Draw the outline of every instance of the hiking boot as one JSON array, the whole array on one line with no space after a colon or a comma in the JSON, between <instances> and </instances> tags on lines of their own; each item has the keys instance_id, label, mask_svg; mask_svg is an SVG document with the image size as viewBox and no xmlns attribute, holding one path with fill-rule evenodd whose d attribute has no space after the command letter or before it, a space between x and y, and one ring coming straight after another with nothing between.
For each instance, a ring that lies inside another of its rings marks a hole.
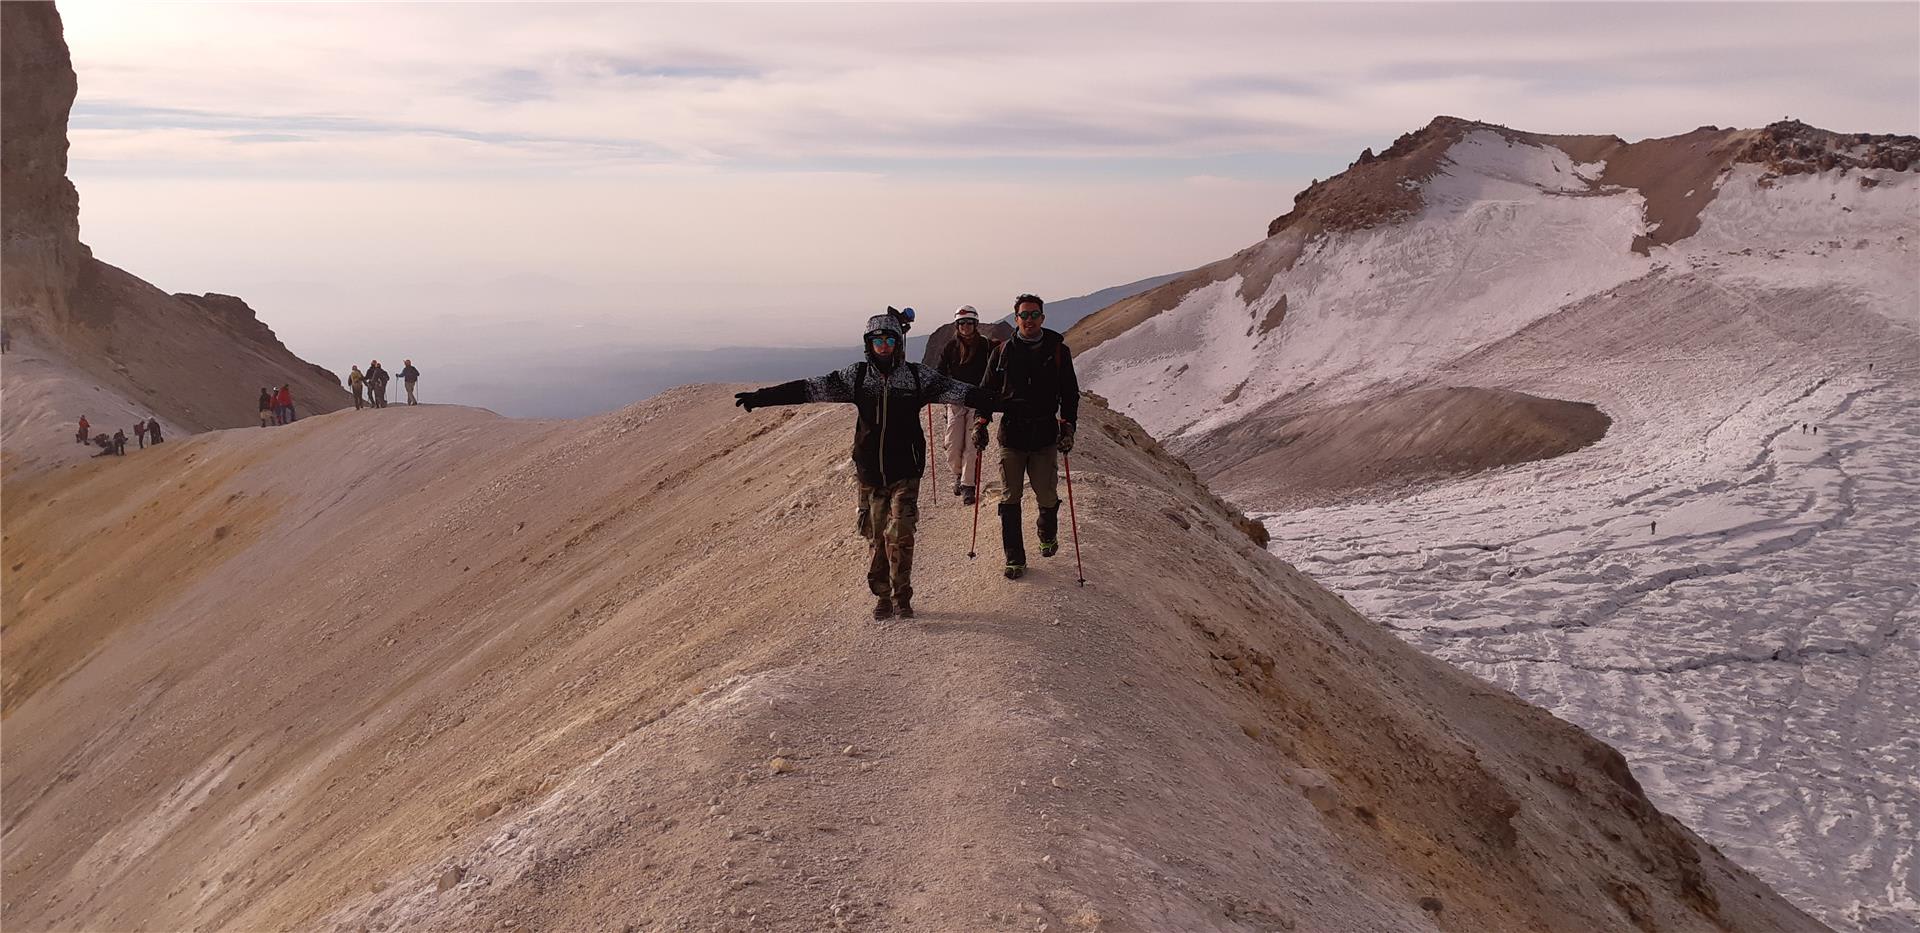
<instances>
[{"instance_id":1,"label":"hiking boot","mask_svg":"<svg viewBox=\"0 0 1920 933\"><path fill-rule=\"evenodd\" d=\"M998 507L1006 563L1010 569L1018 565L1023 571L1026 563L1019 502L1007 503L1003 502ZM1017 575L1009 573L1010 578Z\"/></svg>"},{"instance_id":2,"label":"hiking boot","mask_svg":"<svg viewBox=\"0 0 1920 933\"><path fill-rule=\"evenodd\" d=\"M897 618L906 619L911 619L914 615L912 607L909 599L902 598L895 601Z\"/></svg>"},{"instance_id":3,"label":"hiking boot","mask_svg":"<svg viewBox=\"0 0 1920 933\"><path fill-rule=\"evenodd\" d=\"M887 597L880 597L873 610L873 618L877 621L884 621L895 617L895 607L893 601Z\"/></svg>"},{"instance_id":4,"label":"hiking boot","mask_svg":"<svg viewBox=\"0 0 1920 933\"><path fill-rule=\"evenodd\" d=\"M1024 564L1007 563L1003 571L1005 577L1010 580L1015 580L1020 578L1024 575L1026 568Z\"/></svg>"},{"instance_id":5,"label":"hiking boot","mask_svg":"<svg viewBox=\"0 0 1920 933\"><path fill-rule=\"evenodd\" d=\"M1050 508L1039 507L1036 523L1040 554L1044 557L1052 557L1059 552L1058 534L1058 504Z\"/></svg>"},{"instance_id":6,"label":"hiking boot","mask_svg":"<svg viewBox=\"0 0 1920 933\"><path fill-rule=\"evenodd\" d=\"M975 504L977 500L977 496L976 487L971 485L963 485L959 487L959 494L963 503L961 504L970 506Z\"/></svg>"},{"instance_id":7,"label":"hiking boot","mask_svg":"<svg viewBox=\"0 0 1920 933\"><path fill-rule=\"evenodd\" d=\"M957 479L953 486L953 494L956 496L961 496L963 491L966 487L961 484Z\"/></svg>"}]
</instances>

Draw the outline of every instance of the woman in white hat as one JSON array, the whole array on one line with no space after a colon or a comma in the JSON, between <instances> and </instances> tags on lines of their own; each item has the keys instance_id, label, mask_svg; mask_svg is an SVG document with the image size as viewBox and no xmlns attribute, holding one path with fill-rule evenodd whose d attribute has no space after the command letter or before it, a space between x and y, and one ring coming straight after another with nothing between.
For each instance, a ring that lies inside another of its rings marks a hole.
<instances>
[{"instance_id":1,"label":"woman in white hat","mask_svg":"<svg viewBox=\"0 0 1920 933\"><path fill-rule=\"evenodd\" d=\"M943 351L937 367L937 372L970 385L980 385L985 377L987 362L993 343L981 334L978 311L972 305L963 305L954 312L955 333ZM961 497L963 504L972 505L977 495L977 451L972 442L972 413L963 405L948 405L946 443L951 475L955 477L954 494Z\"/></svg>"}]
</instances>

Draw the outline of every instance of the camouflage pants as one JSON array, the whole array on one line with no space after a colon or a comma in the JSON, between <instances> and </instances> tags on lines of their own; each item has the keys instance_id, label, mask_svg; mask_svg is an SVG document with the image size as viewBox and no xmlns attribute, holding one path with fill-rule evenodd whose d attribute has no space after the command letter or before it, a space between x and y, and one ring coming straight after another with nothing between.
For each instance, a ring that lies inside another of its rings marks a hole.
<instances>
[{"instance_id":1,"label":"camouflage pants","mask_svg":"<svg viewBox=\"0 0 1920 933\"><path fill-rule=\"evenodd\" d=\"M898 481L886 487L861 485L863 526L870 543L869 588L876 595L902 601L910 600L912 593L911 578L915 533L917 527L919 478Z\"/></svg>"}]
</instances>

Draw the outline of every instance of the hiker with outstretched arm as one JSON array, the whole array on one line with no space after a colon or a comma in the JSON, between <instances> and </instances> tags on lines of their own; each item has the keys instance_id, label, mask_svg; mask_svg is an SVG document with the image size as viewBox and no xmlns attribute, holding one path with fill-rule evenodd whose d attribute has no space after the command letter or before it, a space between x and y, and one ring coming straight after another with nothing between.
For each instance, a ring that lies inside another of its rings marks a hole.
<instances>
[{"instance_id":1,"label":"hiker with outstretched arm","mask_svg":"<svg viewBox=\"0 0 1920 933\"><path fill-rule=\"evenodd\" d=\"M348 385L354 397L354 406L356 410L362 410L364 406L363 396L365 388L366 379L358 365L353 365L348 378Z\"/></svg>"},{"instance_id":2,"label":"hiker with outstretched arm","mask_svg":"<svg viewBox=\"0 0 1920 933\"><path fill-rule=\"evenodd\" d=\"M982 389L1009 409L999 425L1000 469L1003 488L998 508L1006 563L1004 574L1009 580L1024 576L1026 565L1021 515L1023 480L1031 483L1037 508L1036 527L1042 557L1052 557L1059 551L1057 473L1059 455L1072 451L1080 392L1070 352L1060 333L1044 328L1044 301L1036 295L1022 294L1015 299L1016 332L996 345L990 356ZM977 410L973 440L982 450L985 446L992 412Z\"/></svg>"},{"instance_id":3,"label":"hiker with outstretched arm","mask_svg":"<svg viewBox=\"0 0 1920 933\"><path fill-rule=\"evenodd\" d=\"M937 368L941 374L972 385L982 385L993 343L980 333L978 311L969 304L956 309L954 335L943 350ZM954 478L954 495L961 497L963 505L974 505L978 487L978 448L973 445L973 410L962 404L948 405L948 420L945 440L951 474Z\"/></svg>"},{"instance_id":4,"label":"hiker with outstretched arm","mask_svg":"<svg viewBox=\"0 0 1920 933\"><path fill-rule=\"evenodd\" d=\"M398 374L403 382L408 406L418 405L416 394L416 384L420 376L420 372L412 363L410 359L405 359L403 363L403 368Z\"/></svg>"},{"instance_id":5,"label":"hiker with outstretched arm","mask_svg":"<svg viewBox=\"0 0 1920 933\"><path fill-rule=\"evenodd\" d=\"M144 449L146 445L147 429L147 423L145 419L136 421L135 432L139 448Z\"/></svg>"},{"instance_id":6,"label":"hiker with outstretched arm","mask_svg":"<svg viewBox=\"0 0 1920 933\"><path fill-rule=\"evenodd\" d=\"M870 544L869 589L878 598L873 614L876 620L913 617L911 576L920 479L926 464L926 442L918 413L926 404L964 403L976 409L1000 409L1001 405L974 386L960 382L904 358L904 328L898 314L882 314L869 318L863 338L864 360L829 374L735 394L736 404L749 411L758 407L819 402L854 403L857 411L852 458L867 508L867 521L862 529Z\"/></svg>"},{"instance_id":7,"label":"hiker with outstretched arm","mask_svg":"<svg viewBox=\"0 0 1920 933\"><path fill-rule=\"evenodd\" d=\"M864 539L870 538L870 509L872 501L865 486L857 475L854 479L856 522L856 528L860 537ZM889 305L885 309L885 314L894 318L899 325L902 340L911 329L915 315L913 308L909 307L898 309ZM901 344L903 352L905 344Z\"/></svg>"}]
</instances>

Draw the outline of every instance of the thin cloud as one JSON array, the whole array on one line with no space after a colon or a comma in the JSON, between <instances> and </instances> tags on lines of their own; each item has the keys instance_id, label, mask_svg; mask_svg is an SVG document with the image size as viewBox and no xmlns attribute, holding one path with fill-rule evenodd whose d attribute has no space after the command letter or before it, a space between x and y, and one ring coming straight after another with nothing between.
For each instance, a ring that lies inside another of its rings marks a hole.
<instances>
[{"instance_id":1,"label":"thin cloud","mask_svg":"<svg viewBox=\"0 0 1920 933\"><path fill-rule=\"evenodd\" d=\"M381 334L453 332L442 321L509 320L513 346L536 351L577 328L655 343L816 343L876 306L999 306L1019 291L1072 295L1209 262L1257 240L1300 187L1444 113L1546 132L1651 136L1794 117L1843 131L1914 132L1920 122L1920 28L1909 4L771 4L87 4L62 6L81 90L71 118L71 171L83 195L82 235L100 254L170 290L242 292L296 350L340 354Z\"/></svg>"},{"instance_id":2,"label":"thin cloud","mask_svg":"<svg viewBox=\"0 0 1920 933\"><path fill-rule=\"evenodd\" d=\"M1639 136L1686 131L1701 122L1751 122L1786 107L1806 119L1885 131L1912 131L1920 104L1920 32L1907 5L1700 4L1286 5L966 6L168 5L163 8L105 4L71 10L69 30L85 80L77 118L102 121L112 108L193 111L202 122L226 118L257 133L332 131L452 136L511 147L534 140L672 159L751 165L762 159L1025 157L1075 159L1206 156L1258 148L1333 151L1360 139L1386 140L1441 112L1519 124L1516 114L1554 112L1583 131ZM1633 89L1652 99L1617 105L1605 90ZM1683 116L1657 99L1672 93L1695 109ZM1370 105L1384 97L1409 102L1385 111Z\"/></svg>"}]
</instances>

